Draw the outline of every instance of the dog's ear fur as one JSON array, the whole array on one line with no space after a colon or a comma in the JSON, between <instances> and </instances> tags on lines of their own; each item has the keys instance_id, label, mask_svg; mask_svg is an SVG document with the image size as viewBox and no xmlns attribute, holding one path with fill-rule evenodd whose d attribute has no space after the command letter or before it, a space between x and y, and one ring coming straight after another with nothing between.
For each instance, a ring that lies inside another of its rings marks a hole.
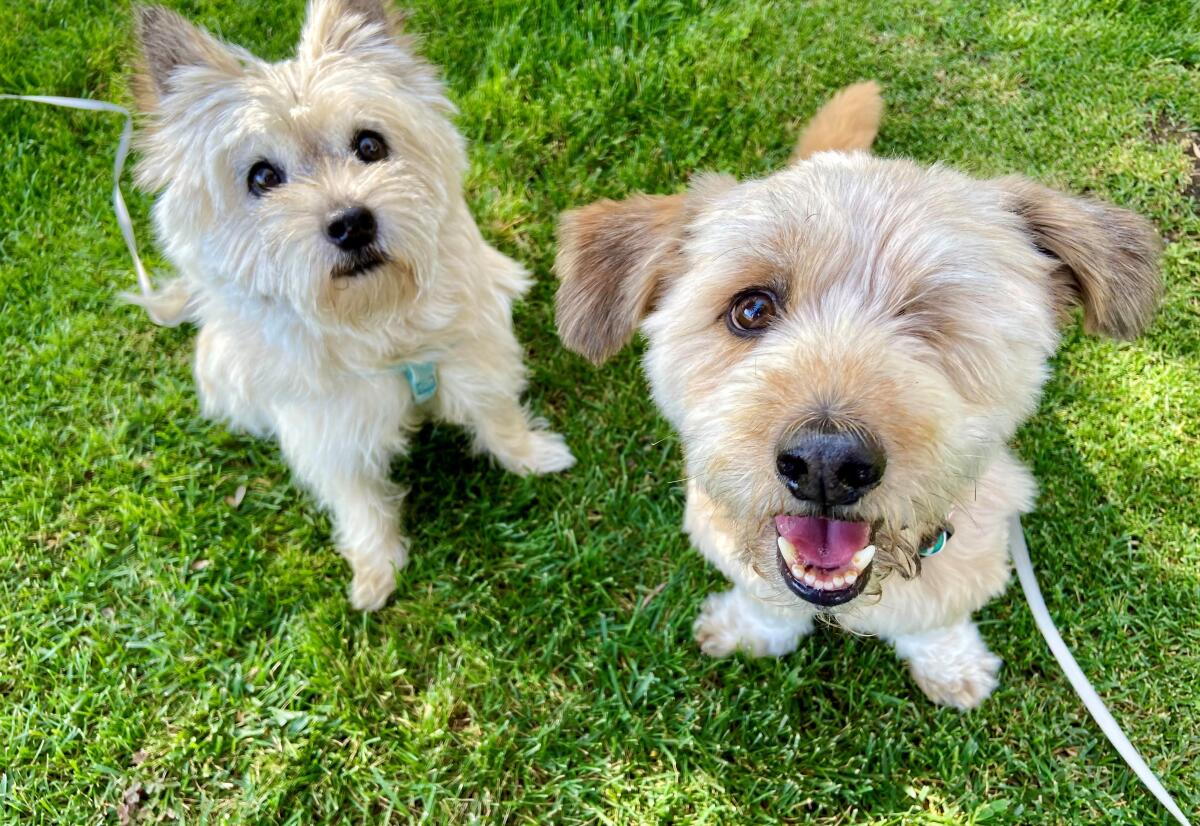
<instances>
[{"instance_id":1,"label":"dog's ear fur","mask_svg":"<svg viewBox=\"0 0 1200 826\"><path fill-rule=\"evenodd\" d=\"M559 336L564 345L598 365L609 359L629 341L642 317L650 310L663 281L679 257L687 193L665 196L636 195L624 201L605 200L562 214L557 228L558 249L555 268L561 283L556 295L556 319Z\"/></svg>"},{"instance_id":2,"label":"dog's ear fur","mask_svg":"<svg viewBox=\"0 0 1200 826\"><path fill-rule=\"evenodd\" d=\"M192 66L206 67L228 72L232 77L241 70L237 56L225 45L175 12L157 5L135 5L133 9L136 35L140 53L132 83L134 97L139 110L148 113L157 110L163 100L172 90L173 75L179 67Z\"/></svg>"},{"instance_id":3,"label":"dog's ear fur","mask_svg":"<svg viewBox=\"0 0 1200 826\"><path fill-rule=\"evenodd\" d=\"M997 181L1006 194L1009 209L1021 217L1035 246L1060 264L1052 272L1054 297L1060 313L1082 304L1085 331L1123 340L1135 338L1149 325L1164 290L1158 263L1163 243L1149 222L1132 212L1093 199L1068 196L1016 175Z\"/></svg>"},{"instance_id":4,"label":"dog's ear fur","mask_svg":"<svg viewBox=\"0 0 1200 826\"><path fill-rule=\"evenodd\" d=\"M798 163L821 151L869 151L878 132L884 108L880 85L873 81L865 81L844 88L832 97L810 120L801 135L792 154L790 163Z\"/></svg>"},{"instance_id":5,"label":"dog's ear fur","mask_svg":"<svg viewBox=\"0 0 1200 826\"><path fill-rule=\"evenodd\" d=\"M314 59L325 53L339 51L352 51L359 46L376 44L381 41L400 37L403 30L404 16L392 8L388 0L310 0L301 36L298 53L303 58Z\"/></svg>"}]
</instances>

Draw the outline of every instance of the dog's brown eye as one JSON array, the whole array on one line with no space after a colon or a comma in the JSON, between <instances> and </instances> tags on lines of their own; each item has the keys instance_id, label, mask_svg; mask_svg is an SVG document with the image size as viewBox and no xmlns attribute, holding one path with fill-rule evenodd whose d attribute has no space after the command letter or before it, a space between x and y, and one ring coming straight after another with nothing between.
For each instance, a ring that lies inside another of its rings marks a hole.
<instances>
[{"instance_id":1,"label":"dog's brown eye","mask_svg":"<svg viewBox=\"0 0 1200 826\"><path fill-rule=\"evenodd\" d=\"M264 195L267 191L284 183L283 172L267 161L260 161L251 168L247 181L249 192L258 198Z\"/></svg>"},{"instance_id":2,"label":"dog's brown eye","mask_svg":"<svg viewBox=\"0 0 1200 826\"><path fill-rule=\"evenodd\" d=\"M728 326L734 334L742 336L753 336L763 334L778 314L776 296L770 292L763 290L752 290L738 295L732 302L727 319Z\"/></svg>"},{"instance_id":3,"label":"dog's brown eye","mask_svg":"<svg viewBox=\"0 0 1200 826\"><path fill-rule=\"evenodd\" d=\"M388 153L387 145L380 135L372 131L367 130L358 133L355 137L353 147L358 158L365 163L372 163L382 160L387 157Z\"/></svg>"}]
</instances>

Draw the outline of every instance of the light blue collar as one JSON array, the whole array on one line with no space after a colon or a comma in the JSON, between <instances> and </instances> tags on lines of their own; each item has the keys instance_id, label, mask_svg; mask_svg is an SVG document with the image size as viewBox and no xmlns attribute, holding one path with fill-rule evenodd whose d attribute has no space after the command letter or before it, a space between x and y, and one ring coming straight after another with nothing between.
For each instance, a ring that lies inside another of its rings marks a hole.
<instances>
[{"instance_id":1,"label":"light blue collar","mask_svg":"<svg viewBox=\"0 0 1200 826\"><path fill-rule=\"evenodd\" d=\"M406 362L394 366L392 370L404 376L408 383L416 403L422 404L432 399L438 389L437 366L435 362Z\"/></svg>"}]
</instances>

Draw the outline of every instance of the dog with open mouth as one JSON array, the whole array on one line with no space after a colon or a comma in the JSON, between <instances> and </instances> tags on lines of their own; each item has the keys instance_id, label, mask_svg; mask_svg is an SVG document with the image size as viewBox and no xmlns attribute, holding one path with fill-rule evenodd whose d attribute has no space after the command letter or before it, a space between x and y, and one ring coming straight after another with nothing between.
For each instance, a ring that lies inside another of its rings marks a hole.
<instances>
[{"instance_id":1,"label":"dog with open mouth","mask_svg":"<svg viewBox=\"0 0 1200 826\"><path fill-rule=\"evenodd\" d=\"M349 598L355 607L371 611L384 605L409 554L397 520L399 492L390 480L390 460L405 450L409 432L430 418L465 426L477 447L517 474L564 470L575 461L562 438L533 418L519 400L526 380L521 348L512 330L511 307L530 285L524 268L485 243L461 191L467 162L464 140L451 122L454 109L434 68L421 58L384 0L311 0L295 58L271 64L217 40L165 8L135 7L142 63L133 88L142 115L138 183L158 194L153 213L158 239L180 276L143 302L160 321L191 320L199 326L194 369L204 413L255 434L276 437L295 476L332 512L337 545L353 571Z\"/></svg>"},{"instance_id":2,"label":"dog with open mouth","mask_svg":"<svg viewBox=\"0 0 1200 826\"><path fill-rule=\"evenodd\" d=\"M601 201L563 215L559 228L557 319L561 341L598 365L623 347L640 325L647 341L644 366L656 405L680 433L688 479L684 528L694 545L733 582L733 589L708 597L693 630L706 654L782 655L792 651L820 615L850 631L888 639L930 700L960 709L975 707L994 690L1001 661L988 650L970 616L1004 589L1010 576L1006 531L1011 515L1030 509L1036 489L1031 474L1006 447L1019 425L1034 412L1063 323L1079 304L1087 330L1125 340L1138 334L1152 318L1161 293L1160 241L1146 220L1100 201L1069 196L1019 177L980 181L947 168L869 155L883 110L879 87L867 82L840 91L809 123L786 170L740 184L728 175L701 175L684 193Z\"/></svg>"}]
</instances>

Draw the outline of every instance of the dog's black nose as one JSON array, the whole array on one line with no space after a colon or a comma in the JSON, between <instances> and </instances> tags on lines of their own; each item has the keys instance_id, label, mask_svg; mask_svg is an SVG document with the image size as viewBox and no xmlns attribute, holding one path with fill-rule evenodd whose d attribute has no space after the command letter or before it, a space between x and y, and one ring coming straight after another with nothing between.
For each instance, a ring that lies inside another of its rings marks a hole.
<instances>
[{"instance_id":1,"label":"dog's black nose","mask_svg":"<svg viewBox=\"0 0 1200 826\"><path fill-rule=\"evenodd\" d=\"M789 490L796 498L822 506L848 505L857 501L881 481L886 467L886 456L882 448L872 436L851 431L825 432L818 430L803 430L777 456L777 469Z\"/></svg>"},{"instance_id":2,"label":"dog's black nose","mask_svg":"<svg viewBox=\"0 0 1200 826\"><path fill-rule=\"evenodd\" d=\"M372 212L364 207L357 206L346 209L336 216L327 226L328 237L335 245L344 250L355 251L365 248L375 241L377 226Z\"/></svg>"}]
</instances>

